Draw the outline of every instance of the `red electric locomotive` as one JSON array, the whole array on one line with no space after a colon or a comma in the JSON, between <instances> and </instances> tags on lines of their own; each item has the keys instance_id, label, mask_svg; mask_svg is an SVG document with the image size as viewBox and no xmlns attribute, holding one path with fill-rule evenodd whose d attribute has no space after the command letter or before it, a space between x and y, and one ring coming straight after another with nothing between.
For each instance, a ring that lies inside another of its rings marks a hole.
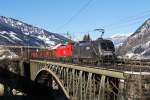
<instances>
[{"instance_id":1,"label":"red electric locomotive","mask_svg":"<svg viewBox=\"0 0 150 100\"><path fill-rule=\"evenodd\" d=\"M55 53L55 57L56 55L57 60L62 61L71 61L72 60L73 48L73 44L71 43L67 43L69 44L62 45L57 48L56 47Z\"/></svg>"},{"instance_id":2,"label":"red electric locomotive","mask_svg":"<svg viewBox=\"0 0 150 100\"><path fill-rule=\"evenodd\" d=\"M58 58L65 57L72 57L72 52L73 46L70 42L69 44L58 46L60 47L56 48L55 56Z\"/></svg>"}]
</instances>

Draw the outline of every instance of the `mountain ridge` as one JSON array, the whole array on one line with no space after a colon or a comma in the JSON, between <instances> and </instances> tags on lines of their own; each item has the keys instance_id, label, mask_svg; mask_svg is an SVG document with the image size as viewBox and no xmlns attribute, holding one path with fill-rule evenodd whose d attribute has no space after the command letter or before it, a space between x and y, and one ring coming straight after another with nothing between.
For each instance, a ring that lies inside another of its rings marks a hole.
<instances>
[{"instance_id":1,"label":"mountain ridge","mask_svg":"<svg viewBox=\"0 0 150 100\"><path fill-rule=\"evenodd\" d=\"M0 45L7 45L5 44L14 45L21 45L26 46L24 45L37 46L45 46L52 47L60 43L65 43L71 40L69 40L69 39L65 37L60 35L57 33L53 33L41 28L36 27L32 25L26 23L22 21L17 20L13 18L9 18L4 16L0 16L0 38L2 41L1 40Z\"/></svg>"},{"instance_id":2,"label":"mountain ridge","mask_svg":"<svg viewBox=\"0 0 150 100\"><path fill-rule=\"evenodd\" d=\"M128 37L126 41L125 41L121 47L119 47L118 52L119 55L124 56L129 56L129 58L142 59L146 59L144 58L149 59L150 57L150 18L146 20L133 34Z\"/></svg>"}]
</instances>

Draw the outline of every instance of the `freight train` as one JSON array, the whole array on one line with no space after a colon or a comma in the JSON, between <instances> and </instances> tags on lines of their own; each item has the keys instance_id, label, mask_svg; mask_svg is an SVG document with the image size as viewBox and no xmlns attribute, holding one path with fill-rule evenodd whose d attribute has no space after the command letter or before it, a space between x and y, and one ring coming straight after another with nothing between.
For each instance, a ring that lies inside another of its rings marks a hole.
<instances>
[{"instance_id":1,"label":"freight train","mask_svg":"<svg viewBox=\"0 0 150 100\"><path fill-rule=\"evenodd\" d=\"M44 59L60 61L66 62L79 63L90 63L98 65L100 64L107 63L112 63L114 62L116 58L114 45L112 41L101 38L96 39L98 40L90 41L83 41L75 43L70 43L63 45L61 45L55 49L49 50L43 50L35 51L31 52L31 58L34 59Z\"/></svg>"}]
</instances>

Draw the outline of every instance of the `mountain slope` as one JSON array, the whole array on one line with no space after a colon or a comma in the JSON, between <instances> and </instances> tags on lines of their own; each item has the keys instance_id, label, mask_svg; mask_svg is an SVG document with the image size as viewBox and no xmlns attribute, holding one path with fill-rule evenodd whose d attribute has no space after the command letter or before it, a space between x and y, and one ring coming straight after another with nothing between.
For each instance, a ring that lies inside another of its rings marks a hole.
<instances>
[{"instance_id":1,"label":"mountain slope","mask_svg":"<svg viewBox=\"0 0 150 100\"><path fill-rule=\"evenodd\" d=\"M0 41L1 39L0 45L21 45L28 46L26 45L35 46L41 46L41 47L45 46L52 47L60 43L64 43L70 40L58 34L49 32L43 29L36 27L33 26L17 20L11 18L3 17L5 16L0 16Z\"/></svg>"},{"instance_id":2,"label":"mountain slope","mask_svg":"<svg viewBox=\"0 0 150 100\"><path fill-rule=\"evenodd\" d=\"M122 45L125 40L126 40L128 36L126 35L114 34L116 35L114 35L107 39L114 41L113 42L114 44L116 48L117 48Z\"/></svg>"},{"instance_id":3,"label":"mountain slope","mask_svg":"<svg viewBox=\"0 0 150 100\"><path fill-rule=\"evenodd\" d=\"M127 39L119 49L118 52L120 55L130 56L128 57L132 58L140 58L138 59L145 58L150 58L150 19L149 19L145 21L133 34L127 38Z\"/></svg>"}]
</instances>

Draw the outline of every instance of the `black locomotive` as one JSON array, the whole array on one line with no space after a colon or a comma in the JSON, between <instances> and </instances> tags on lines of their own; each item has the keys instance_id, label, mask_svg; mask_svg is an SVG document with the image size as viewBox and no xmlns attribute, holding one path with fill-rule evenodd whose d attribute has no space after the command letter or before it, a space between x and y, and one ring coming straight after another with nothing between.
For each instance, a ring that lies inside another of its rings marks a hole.
<instances>
[{"instance_id":1,"label":"black locomotive","mask_svg":"<svg viewBox=\"0 0 150 100\"><path fill-rule=\"evenodd\" d=\"M105 62L109 63L113 63L115 60L116 59L115 54L115 50L114 45L112 41L101 38L96 39L98 40L92 41L82 41L74 44L73 51L73 56L74 62L78 62L77 61L82 63L86 62L84 63L93 63L98 64L107 63Z\"/></svg>"}]
</instances>

